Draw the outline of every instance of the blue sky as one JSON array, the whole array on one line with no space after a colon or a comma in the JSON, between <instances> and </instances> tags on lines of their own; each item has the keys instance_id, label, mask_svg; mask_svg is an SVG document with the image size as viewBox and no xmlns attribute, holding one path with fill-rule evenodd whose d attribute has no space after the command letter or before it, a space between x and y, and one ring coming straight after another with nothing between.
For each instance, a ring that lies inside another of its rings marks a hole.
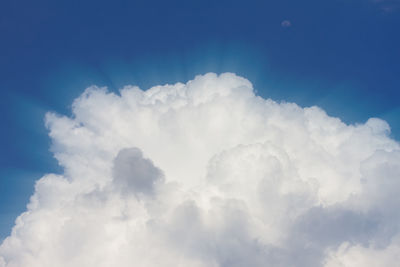
<instances>
[{"instance_id":1,"label":"blue sky","mask_svg":"<svg viewBox=\"0 0 400 267\"><path fill-rule=\"evenodd\" d=\"M127 84L136 84L143 88L158 84L170 83L192 79L194 75L209 72L234 72L251 80L259 95L277 100L292 101L304 106L317 105L325 109L329 115L336 116L348 123L364 122L370 117L378 117L387 120L392 128L392 134L398 141L400 137L400 36L400 3L396 1L342 0L214 1L35 1L3 0L0 4L0 121L2 128L0 135L0 239L8 235L16 216L22 212L33 191L34 181L47 172L61 172L49 150L50 142L42 119L48 110L66 114L70 114L70 104L88 85L108 86L111 91ZM290 27L281 26L284 20L290 21Z\"/></svg>"}]
</instances>

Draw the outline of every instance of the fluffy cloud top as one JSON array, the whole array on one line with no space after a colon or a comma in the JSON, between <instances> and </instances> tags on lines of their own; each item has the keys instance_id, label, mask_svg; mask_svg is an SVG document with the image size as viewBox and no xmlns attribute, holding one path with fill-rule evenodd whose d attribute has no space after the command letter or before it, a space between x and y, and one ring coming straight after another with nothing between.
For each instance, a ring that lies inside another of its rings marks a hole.
<instances>
[{"instance_id":1,"label":"fluffy cloud top","mask_svg":"<svg viewBox=\"0 0 400 267\"><path fill-rule=\"evenodd\" d=\"M373 118L360 125L346 125L336 118L330 117L318 107L302 108L292 103L279 103L256 96L249 81L230 73L218 75L210 73L183 84L156 86L144 91L134 86L125 86L118 95L96 87L89 88L72 104L73 115L69 117L48 113L46 118L55 156L65 170L62 175L48 174L38 180L26 212L18 217L10 235L0 246L0 267L120 266L245 267L249 266L360 267L396 266L400 261L400 149L399 144L388 136L390 129L386 122Z\"/></svg>"}]
</instances>

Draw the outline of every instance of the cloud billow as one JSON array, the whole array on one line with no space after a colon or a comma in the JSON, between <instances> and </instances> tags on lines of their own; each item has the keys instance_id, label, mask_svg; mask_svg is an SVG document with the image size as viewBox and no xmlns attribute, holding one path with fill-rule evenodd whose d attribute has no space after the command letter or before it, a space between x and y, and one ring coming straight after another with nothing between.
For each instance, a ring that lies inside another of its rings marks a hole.
<instances>
[{"instance_id":1,"label":"cloud billow","mask_svg":"<svg viewBox=\"0 0 400 267\"><path fill-rule=\"evenodd\" d=\"M107 266L155 266L224 267L247 266L362 267L395 266L400 260L400 232L399 226L400 150L399 143L389 137L390 129L387 123L373 117L364 124L347 125L316 107L303 108L293 103L279 103L256 96L249 81L230 73L218 75L209 73L186 83L156 86L144 91L134 86L125 86L118 95L97 87L89 87L72 105L73 116L69 117L51 113L46 114L46 122L52 142L52 151L64 170L62 175L48 174L38 180L26 211L18 217L11 233L0 246L0 267Z\"/></svg>"}]
</instances>

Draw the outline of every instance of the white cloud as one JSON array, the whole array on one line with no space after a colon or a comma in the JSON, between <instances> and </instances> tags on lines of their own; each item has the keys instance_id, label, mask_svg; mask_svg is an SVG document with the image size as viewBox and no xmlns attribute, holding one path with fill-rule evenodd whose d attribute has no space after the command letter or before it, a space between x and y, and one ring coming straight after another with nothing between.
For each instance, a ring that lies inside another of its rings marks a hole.
<instances>
[{"instance_id":1,"label":"white cloud","mask_svg":"<svg viewBox=\"0 0 400 267\"><path fill-rule=\"evenodd\" d=\"M88 88L73 104L73 117L68 117L50 113L46 117L55 156L66 172L61 175L49 174L39 180L26 212L19 216L10 236L0 245L0 267L111 266L188 266L192 267L277 266L337 267L342 266L395 266L398 262L400 239L399 223L400 145L388 136L390 129L385 121L370 118L365 124L349 125L327 115L318 107L302 108L292 103L279 103L256 96L249 81L230 73L218 75L210 73L183 84L157 86L144 91L134 86L124 87L118 95L96 87Z\"/></svg>"}]
</instances>

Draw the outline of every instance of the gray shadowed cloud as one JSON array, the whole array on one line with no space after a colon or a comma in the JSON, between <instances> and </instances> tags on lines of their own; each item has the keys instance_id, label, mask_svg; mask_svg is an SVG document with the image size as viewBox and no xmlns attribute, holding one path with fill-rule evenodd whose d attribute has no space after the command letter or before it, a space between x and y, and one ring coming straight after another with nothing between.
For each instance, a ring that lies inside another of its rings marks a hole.
<instances>
[{"instance_id":1,"label":"gray shadowed cloud","mask_svg":"<svg viewBox=\"0 0 400 267\"><path fill-rule=\"evenodd\" d=\"M133 194L137 195L141 194L150 195L154 194L155 186L159 183L163 181L163 173L157 168L153 164L151 160L144 158L142 152L137 148L127 148L120 150L114 161L113 172L114 184L116 188L125 194Z\"/></svg>"}]
</instances>

